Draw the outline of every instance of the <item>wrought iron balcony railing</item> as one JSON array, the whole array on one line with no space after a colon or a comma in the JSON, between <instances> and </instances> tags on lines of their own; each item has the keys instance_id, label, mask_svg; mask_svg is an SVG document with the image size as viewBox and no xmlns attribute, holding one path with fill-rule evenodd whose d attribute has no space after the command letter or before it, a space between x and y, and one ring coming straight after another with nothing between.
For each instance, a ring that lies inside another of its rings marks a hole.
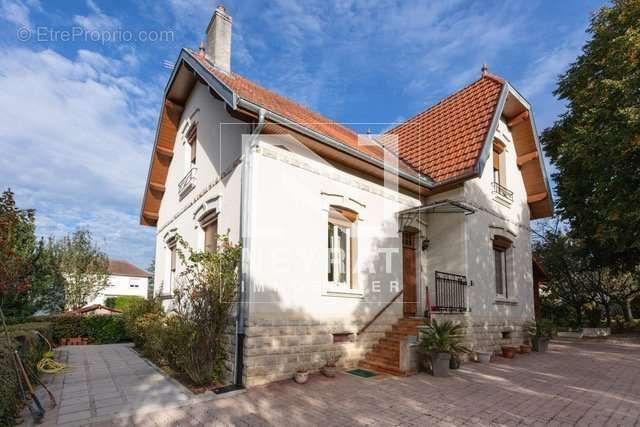
<instances>
[{"instance_id":1,"label":"wrought iron balcony railing","mask_svg":"<svg viewBox=\"0 0 640 427\"><path fill-rule=\"evenodd\" d=\"M433 312L465 312L468 310L466 296L466 288L471 285L467 280L466 276L437 271L435 273L435 292L430 296L428 288L426 293L434 300L431 300L430 309Z\"/></svg>"},{"instance_id":2,"label":"wrought iron balcony railing","mask_svg":"<svg viewBox=\"0 0 640 427\"><path fill-rule=\"evenodd\" d=\"M184 178L179 182L178 187L178 192L179 196L183 196L186 192L195 186L197 168L191 168Z\"/></svg>"},{"instance_id":3,"label":"wrought iron balcony railing","mask_svg":"<svg viewBox=\"0 0 640 427\"><path fill-rule=\"evenodd\" d=\"M506 199L511 202L513 202L513 192L500 184L497 182L493 182L493 192Z\"/></svg>"}]
</instances>

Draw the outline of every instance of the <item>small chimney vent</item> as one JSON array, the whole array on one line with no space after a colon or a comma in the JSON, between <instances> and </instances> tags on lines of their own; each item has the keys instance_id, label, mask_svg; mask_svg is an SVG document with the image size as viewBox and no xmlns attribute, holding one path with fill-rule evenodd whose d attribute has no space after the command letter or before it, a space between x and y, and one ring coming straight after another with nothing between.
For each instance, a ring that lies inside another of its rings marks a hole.
<instances>
[{"instance_id":1,"label":"small chimney vent","mask_svg":"<svg viewBox=\"0 0 640 427\"><path fill-rule=\"evenodd\" d=\"M219 4L212 17L206 31L207 46L206 47L206 58L224 72L229 73L231 69L231 48L232 26L232 18L227 14L224 6Z\"/></svg>"}]
</instances>

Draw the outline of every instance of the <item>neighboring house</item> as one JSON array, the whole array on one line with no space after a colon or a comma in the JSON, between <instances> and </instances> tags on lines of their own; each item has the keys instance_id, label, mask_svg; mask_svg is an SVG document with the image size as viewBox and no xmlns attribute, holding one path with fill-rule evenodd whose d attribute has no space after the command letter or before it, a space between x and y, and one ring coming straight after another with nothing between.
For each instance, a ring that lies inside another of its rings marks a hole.
<instances>
[{"instance_id":1,"label":"neighboring house","mask_svg":"<svg viewBox=\"0 0 640 427\"><path fill-rule=\"evenodd\" d=\"M396 373L412 370L405 358L417 325L427 318L446 317L465 323L470 345L475 349L498 349L501 344L523 341L523 324L535 317L529 220L552 215L552 203L530 105L508 82L483 68L480 79L382 135L360 135L231 71L231 17L219 6L207 30L207 45L196 52L182 49L166 88L141 213L141 223L157 228L155 283L168 308L181 266L176 253L176 233L199 250L216 250L218 233L228 233L232 241L242 243L241 283L235 337L236 353L230 363L236 382L251 385L290 377L297 367L319 368L328 350L339 349L343 355L341 363Z\"/></svg>"},{"instance_id":2,"label":"neighboring house","mask_svg":"<svg viewBox=\"0 0 640 427\"><path fill-rule=\"evenodd\" d=\"M131 296L139 296L143 298L147 298L150 273L137 267L129 262L122 260L109 260L109 274L107 287L100 291L85 307L93 305L104 305L108 297Z\"/></svg>"}]
</instances>

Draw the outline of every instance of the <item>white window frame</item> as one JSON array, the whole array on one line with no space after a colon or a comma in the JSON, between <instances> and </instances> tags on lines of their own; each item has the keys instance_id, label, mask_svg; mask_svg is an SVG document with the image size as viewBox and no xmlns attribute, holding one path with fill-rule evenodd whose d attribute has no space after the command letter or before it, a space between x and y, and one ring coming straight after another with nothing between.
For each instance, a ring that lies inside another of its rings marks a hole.
<instances>
[{"instance_id":1,"label":"white window frame","mask_svg":"<svg viewBox=\"0 0 640 427\"><path fill-rule=\"evenodd\" d=\"M493 247L494 261L494 281L496 296L500 298L507 299L509 295L508 286L509 282L508 277L507 260L508 258L507 253L508 249ZM498 287L497 266L495 265L496 259L496 254L501 260L501 280L501 288L502 292L498 292L497 285Z\"/></svg>"},{"instance_id":2,"label":"white window frame","mask_svg":"<svg viewBox=\"0 0 640 427\"><path fill-rule=\"evenodd\" d=\"M353 289L353 284L351 279L352 231L353 225L347 226L336 222L329 219L327 227L332 226L333 228L332 240L335 246L328 248L329 251L334 251L330 255L333 268L333 280L328 280L332 287L340 289L340 288ZM346 256L343 257L342 249L336 246L335 243L338 242L338 236L339 230L343 230L345 235L346 245ZM340 271L342 267L343 259L346 270L345 275L345 280L341 281L339 278L343 272Z\"/></svg>"},{"instance_id":3,"label":"white window frame","mask_svg":"<svg viewBox=\"0 0 640 427\"><path fill-rule=\"evenodd\" d=\"M327 248L325 265L327 265L327 271L324 276L325 284L322 294L325 296L334 297L363 298L364 293L359 284L358 275L358 253L357 224L361 219L360 214L352 208L339 205L326 204L327 217L327 221L323 232L327 240L324 247ZM346 272L345 281L340 281L337 273L340 260L332 256L330 259L330 251L328 238L329 224L333 224L333 241L337 242L338 227L345 231L346 239L348 244L345 256L346 266ZM340 219L331 217L332 209L346 210L356 215L352 222L349 218ZM329 259L334 263L334 273L333 280L329 280Z\"/></svg>"}]
</instances>

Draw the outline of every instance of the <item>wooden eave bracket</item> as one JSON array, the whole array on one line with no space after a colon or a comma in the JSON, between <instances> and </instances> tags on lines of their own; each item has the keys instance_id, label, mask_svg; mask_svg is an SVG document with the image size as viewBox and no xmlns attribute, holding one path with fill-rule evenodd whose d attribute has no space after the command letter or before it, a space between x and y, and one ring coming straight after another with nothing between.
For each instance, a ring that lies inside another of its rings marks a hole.
<instances>
[{"instance_id":1,"label":"wooden eave bracket","mask_svg":"<svg viewBox=\"0 0 640 427\"><path fill-rule=\"evenodd\" d=\"M164 192L165 190L165 185L159 182L152 181L149 183L149 187L152 189L160 192Z\"/></svg>"},{"instance_id":2,"label":"wooden eave bracket","mask_svg":"<svg viewBox=\"0 0 640 427\"><path fill-rule=\"evenodd\" d=\"M543 200L547 198L548 197L548 193L546 191L528 196L527 201L530 204L538 202Z\"/></svg>"},{"instance_id":3,"label":"wooden eave bracket","mask_svg":"<svg viewBox=\"0 0 640 427\"><path fill-rule=\"evenodd\" d=\"M159 146L157 146L156 149L158 153L159 154L170 159L173 157L173 150L170 149L165 147Z\"/></svg>"},{"instance_id":4,"label":"wooden eave bracket","mask_svg":"<svg viewBox=\"0 0 640 427\"><path fill-rule=\"evenodd\" d=\"M538 159L539 155L539 154L537 150L517 157L517 166L521 166L528 162L533 160Z\"/></svg>"},{"instance_id":5,"label":"wooden eave bracket","mask_svg":"<svg viewBox=\"0 0 640 427\"><path fill-rule=\"evenodd\" d=\"M512 127L517 125L525 121L529 118L529 112L530 111L526 110L514 117L507 122L507 126L511 128Z\"/></svg>"}]
</instances>

